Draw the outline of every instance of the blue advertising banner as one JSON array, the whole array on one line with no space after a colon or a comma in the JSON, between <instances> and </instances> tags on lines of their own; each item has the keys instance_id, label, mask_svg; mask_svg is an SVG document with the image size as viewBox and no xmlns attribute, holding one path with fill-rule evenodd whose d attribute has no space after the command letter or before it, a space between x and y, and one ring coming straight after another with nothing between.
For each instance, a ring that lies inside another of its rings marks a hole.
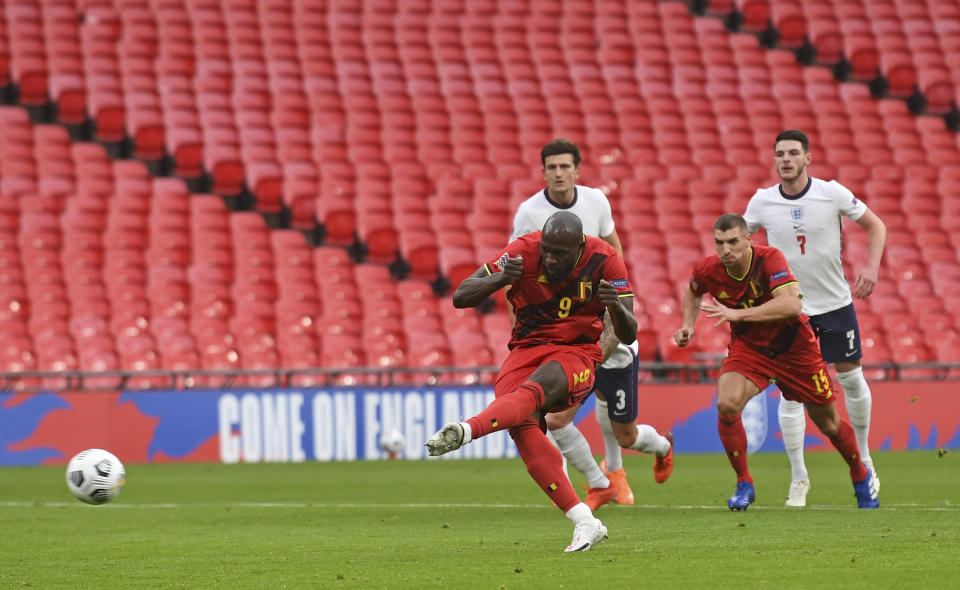
<instances>
[{"instance_id":1,"label":"blue advertising banner","mask_svg":"<svg viewBox=\"0 0 960 590\"><path fill-rule=\"evenodd\" d=\"M445 423L474 415L493 399L492 389L483 387L373 389L341 388L39 393L0 393L0 465L63 464L83 448L107 448L127 462L221 462L225 463L378 460L389 457L380 445L385 434L401 441L397 459L426 459L424 440ZM960 400L950 382L906 383L873 383L874 404L871 431L872 449L927 449L960 447ZM639 422L675 432L677 453L723 452L716 429L717 417L714 385L641 385ZM772 386L749 403L743 414L751 452L779 452L784 449L777 421L778 390ZM498 432L441 458L445 459L516 457L516 449L506 432ZM598 455L603 450L591 396L578 414L576 422ZM833 450L829 443L808 420L806 444L807 450Z\"/></svg>"}]
</instances>

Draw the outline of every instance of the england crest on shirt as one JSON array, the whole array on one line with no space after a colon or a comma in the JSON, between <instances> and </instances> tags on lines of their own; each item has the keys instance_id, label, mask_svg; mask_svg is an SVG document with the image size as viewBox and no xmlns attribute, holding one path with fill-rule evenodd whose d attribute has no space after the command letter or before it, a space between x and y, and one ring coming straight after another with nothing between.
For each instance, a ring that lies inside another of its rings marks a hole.
<instances>
[{"instance_id":1,"label":"england crest on shirt","mask_svg":"<svg viewBox=\"0 0 960 590\"><path fill-rule=\"evenodd\" d=\"M796 223L802 222L804 218L804 209L801 207L796 207L791 209L791 219Z\"/></svg>"}]
</instances>

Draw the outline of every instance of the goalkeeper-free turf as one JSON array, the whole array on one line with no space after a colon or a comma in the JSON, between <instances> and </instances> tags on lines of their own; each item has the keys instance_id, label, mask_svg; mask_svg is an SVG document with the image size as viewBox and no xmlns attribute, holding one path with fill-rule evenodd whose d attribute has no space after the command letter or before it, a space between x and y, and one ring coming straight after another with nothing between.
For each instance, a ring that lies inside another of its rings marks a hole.
<instances>
[{"instance_id":1,"label":"goalkeeper-free turf","mask_svg":"<svg viewBox=\"0 0 960 590\"><path fill-rule=\"evenodd\" d=\"M790 470L783 454L757 454L750 459L758 500L747 512L729 512L724 502L734 489L734 475L723 455L677 455L674 475L663 485L653 483L650 456L630 455L624 458L637 505L601 507L596 514L609 526L610 540L586 553L564 554L574 528L532 483L519 459L232 465L128 464L126 488L111 505L84 506L66 491L63 467L0 468L0 588L346 588L573 588L578 590L632 588L945 588L957 583L960 567L960 452L874 452L881 483L880 510L857 510L845 463L834 453L807 453L812 486L807 509L784 508Z\"/></svg>"}]
</instances>

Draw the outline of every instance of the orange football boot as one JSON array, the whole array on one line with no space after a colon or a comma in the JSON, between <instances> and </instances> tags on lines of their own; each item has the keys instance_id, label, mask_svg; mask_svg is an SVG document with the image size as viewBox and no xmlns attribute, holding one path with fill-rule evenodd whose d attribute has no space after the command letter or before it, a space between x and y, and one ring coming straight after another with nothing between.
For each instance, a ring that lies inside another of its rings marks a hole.
<instances>
[{"instance_id":1,"label":"orange football boot","mask_svg":"<svg viewBox=\"0 0 960 590\"><path fill-rule=\"evenodd\" d=\"M623 468L612 472L608 471L606 467L605 458L600 465L601 469L611 482L611 485L617 489L617 497L614 502L623 505L633 505L635 502L633 493L626 479L627 474Z\"/></svg>"},{"instance_id":2,"label":"orange football boot","mask_svg":"<svg viewBox=\"0 0 960 590\"><path fill-rule=\"evenodd\" d=\"M590 488L586 483L583 488L587 490L587 495L584 502L593 512L604 505L616 500L617 496L617 489L612 483L608 488Z\"/></svg>"},{"instance_id":3,"label":"orange football boot","mask_svg":"<svg viewBox=\"0 0 960 590\"><path fill-rule=\"evenodd\" d=\"M667 454L663 457L655 456L655 461L653 467L654 478L657 483L663 483L669 478L673 470L674 464L674 438L672 432L669 431L661 435L670 440L670 448Z\"/></svg>"}]
</instances>

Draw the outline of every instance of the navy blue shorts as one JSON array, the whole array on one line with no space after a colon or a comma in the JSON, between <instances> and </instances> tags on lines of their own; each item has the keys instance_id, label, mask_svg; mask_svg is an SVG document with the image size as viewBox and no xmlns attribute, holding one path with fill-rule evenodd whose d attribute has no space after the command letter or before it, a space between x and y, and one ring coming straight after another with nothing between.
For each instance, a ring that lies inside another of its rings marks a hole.
<instances>
[{"instance_id":1,"label":"navy blue shorts","mask_svg":"<svg viewBox=\"0 0 960 590\"><path fill-rule=\"evenodd\" d=\"M634 354L632 365L618 369L610 369L598 366L596 370L595 387L607 402L608 416L612 422L625 423L635 423L638 416L638 375L639 361Z\"/></svg>"},{"instance_id":2,"label":"navy blue shorts","mask_svg":"<svg viewBox=\"0 0 960 590\"><path fill-rule=\"evenodd\" d=\"M862 351L859 327L853 303L847 306L827 313L809 317L810 323L819 340L823 360L828 363L847 362L855 361L862 358Z\"/></svg>"}]
</instances>

